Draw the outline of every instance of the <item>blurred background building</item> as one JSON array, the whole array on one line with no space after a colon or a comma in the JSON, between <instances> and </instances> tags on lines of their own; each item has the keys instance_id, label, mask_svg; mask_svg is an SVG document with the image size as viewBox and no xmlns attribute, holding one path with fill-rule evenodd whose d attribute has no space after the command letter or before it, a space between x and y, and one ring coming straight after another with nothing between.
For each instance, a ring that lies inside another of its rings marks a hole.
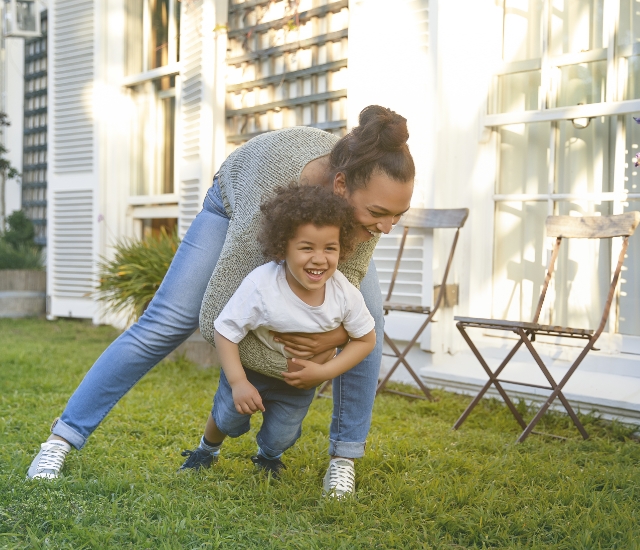
<instances>
[{"instance_id":1,"label":"blurred background building","mask_svg":"<svg viewBox=\"0 0 640 550\"><path fill-rule=\"evenodd\" d=\"M640 113L640 11L637 0L213 0L47 0L40 38L6 38L3 43L3 101L13 125L4 137L23 176L22 187L7 188L9 210L22 207L47 231L39 236L47 244L49 315L113 322L88 294L95 285L95 265L120 237L142 237L175 226L182 236L195 216L216 170L234 147L263 132L295 125L310 125L341 136L357 123L358 111L372 102L390 107L408 118L417 171L414 206L471 208L449 281L458 287L458 304L442 310L422 341L418 357L427 381L462 391L474 386L476 364L454 326L453 315L530 320L533 314L550 249L543 225L547 214L611 214L640 209L639 177L631 159L640 149L640 128L631 115ZM599 318L616 250L591 241L572 244L560 260L563 274L555 283L552 307L544 312L542 322L589 327ZM640 341L640 237L633 237L621 286L597 360L586 363L580 370L626 377L638 394ZM430 304L452 235L440 230L411 238L395 296L411 303ZM399 236L384 236L375 256L384 292L391 273ZM398 312L388 317L389 332L401 341L420 320ZM550 340L540 345L560 370L574 349ZM482 336L481 347L500 353L509 339ZM626 406L624 414L640 418L640 406ZM618 384L595 377L588 384Z\"/></svg>"}]
</instances>

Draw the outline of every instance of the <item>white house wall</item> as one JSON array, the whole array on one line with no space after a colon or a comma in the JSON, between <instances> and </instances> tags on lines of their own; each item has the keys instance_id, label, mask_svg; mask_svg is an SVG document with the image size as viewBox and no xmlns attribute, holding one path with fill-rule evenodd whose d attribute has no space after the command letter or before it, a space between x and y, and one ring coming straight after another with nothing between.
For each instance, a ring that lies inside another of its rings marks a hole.
<instances>
[{"instance_id":1,"label":"white house wall","mask_svg":"<svg viewBox=\"0 0 640 550\"><path fill-rule=\"evenodd\" d=\"M462 231L452 271L453 281L459 283L459 307L442 309L438 316L438 322L434 329L433 350L440 353L455 352L466 348L453 323L453 315L471 315L486 317L491 316L491 291L494 207L492 199L495 179L495 146L490 135L481 132L487 97L492 60L500 61L501 27L500 14L493 0L438 1L437 20L431 26L437 28L437 56L436 137L434 149L435 185L434 206L438 208L468 207L470 215ZM451 236L444 233L435 243L434 258L446 258Z\"/></svg>"},{"instance_id":2,"label":"white house wall","mask_svg":"<svg viewBox=\"0 0 640 550\"><path fill-rule=\"evenodd\" d=\"M407 118L410 136L409 145L416 164L416 178L412 207L433 207L435 188L433 154L435 122L434 103L435 91L434 36L431 23L438 2L426 0L398 0L391 9L387 0L351 0L349 4L348 87L347 120L349 129L357 125L359 112L369 104L378 104L392 109ZM431 305L433 293L433 232L425 232L411 238L395 287L394 300ZM397 253L399 235L395 232L388 236L383 236L374 256L382 291L386 293ZM386 317L386 331L392 338L405 339L408 334L414 334L423 321L422 316L393 311ZM431 326L421 340L423 348L430 349Z\"/></svg>"}]
</instances>

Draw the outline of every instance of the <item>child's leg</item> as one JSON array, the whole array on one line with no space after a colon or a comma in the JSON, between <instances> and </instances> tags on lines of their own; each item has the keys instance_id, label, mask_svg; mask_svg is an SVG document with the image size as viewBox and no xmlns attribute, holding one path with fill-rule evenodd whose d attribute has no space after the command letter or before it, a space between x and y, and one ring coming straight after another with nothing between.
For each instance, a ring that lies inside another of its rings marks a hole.
<instances>
[{"instance_id":1,"label":"child's leg","mask_svg":"<svg viewBox=\"0 0 640 550\"><path fill-rule=\"evenodd\" d=\"M248 380L260 391L265 409L263 416L263 423L256 439L259 447L258 455L269 460L278 460L284 451L291 447L297 440L301 433L301 425L315 394L315 388L307 390L302 390L292 387L281 380L268 377L252 371L247 371Z\"/></svg>"},{"instance_id":2,"label":"child's leg","mask_svg":"<svg viewBox=\"0 0 640 550\"><path fill-rule=\"evenodd\" d=\"M222 433L218 428L212 415L209 415L205 428L203 437L209 445L221 445L227 434Z\"/></svg>"},{"instance_id":3,"label":"child's leg","mask_svg":"<svg viewBox=\"0 0 640 550\"><path fill-rule=\"evenodd\" d=\"M221 445L226 436L238 437L250 430L250 415L244 415L237 412L233 403L232 392L224 373L221 369L218 389L214 397L214 405L206 424L204 434L198 447L193 451L183 451L182 456L189 456L179 470L209 468L219 454Z\"/></svg>"}]
</instances>

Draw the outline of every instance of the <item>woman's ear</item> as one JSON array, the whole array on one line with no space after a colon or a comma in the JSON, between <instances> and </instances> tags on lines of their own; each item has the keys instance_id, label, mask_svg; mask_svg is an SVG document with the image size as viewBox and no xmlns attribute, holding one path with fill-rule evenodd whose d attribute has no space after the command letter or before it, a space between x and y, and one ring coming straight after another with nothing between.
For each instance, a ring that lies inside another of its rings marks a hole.
<instances>
[{"instance_id":1,"label":"woman's ear","mask_svg":"<svg viewBox=\"0 0 640 550\"><path fill-rule=\"evenodd\" d=\"M334 177L333 186L333 193L341 197L345 197L347 192L346 179L344 173L340 172L337 172Z\"/></svg>"}]
</instances>

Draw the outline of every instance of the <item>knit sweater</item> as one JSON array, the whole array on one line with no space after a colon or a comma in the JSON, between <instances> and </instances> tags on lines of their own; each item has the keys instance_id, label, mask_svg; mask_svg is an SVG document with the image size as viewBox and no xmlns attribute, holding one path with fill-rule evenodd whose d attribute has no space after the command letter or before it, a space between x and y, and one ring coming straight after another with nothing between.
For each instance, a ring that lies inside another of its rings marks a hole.
<instances>
[{"instance_id":1,"label":"knit sweater","mask_svg":"<svg viewBox=\"0 0 640 550\"><path fill-rule=\"evenodd\" d=\"M307 127L296 127L263 134L252 139L237 149L225 160L220 169L218 179L224 206L230 218L227 235L217 263L205 292L200 314L200 329L204 338L214 346L214 322L228 301L245 277L255 268L265 263L257 238L261 221L260 204L273 196L276 189L298 181L303 168L311 161L330 153L338 138L324 131ZM239 344L241 362L245 367L275 378L282 378L281 373L287 370L287 360L279 353L268 348L250 332ZM359 245L347 260L339 264L338 269L358 288L367 271L378 237Z\"/></svg>"}]
</instances>

